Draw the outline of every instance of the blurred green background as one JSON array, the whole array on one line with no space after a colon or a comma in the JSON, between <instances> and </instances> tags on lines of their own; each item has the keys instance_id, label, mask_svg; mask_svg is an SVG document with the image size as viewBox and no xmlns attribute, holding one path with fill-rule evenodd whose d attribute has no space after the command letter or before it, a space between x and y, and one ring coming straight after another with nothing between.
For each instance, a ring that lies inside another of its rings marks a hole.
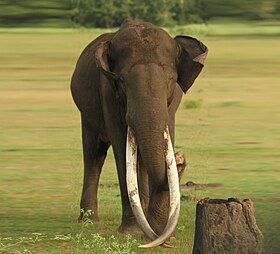
<instances>
[{"instance_id":1,"label":"blurred green background","mask_svg":"<svg viewBox=\"0 0 280 254\"><path fill-rule=\"evenodd\" d=\"M99 196L101 221L96 224L77 224L83 171L79 114L72 100L69 88L71 76L79 54L89 42L104 32L115 31L124 18L128 18L149 21L164 27L172 35L185 34L197 37L209 47L209 54L203 71L192 88L184 97L176 117L176 138L175 151L184 150L189 164L181 182L193 181L197 183L221 183L222 187L187 190L182 190L182 195L188 196L188 201L183 201L176 236L174 253L191 253L193 241L196 201L204 197L217 198L250 198L254 201L255 213L258 224L265 237L265 254L280 254L280 202L280 99L280 2L275 0L231 0L227 1L213 0L150 1L114 0L41 1L19 0L10 1L2 0L0 4L0 238L0 253L170 253L170 250L159 248L147 251L138 249L137 245L145 241L140 233L132 234L132 239L116 233L121 217L121 205L116 171L112 150L109 151L102 175Z\"/></svg>"},{"instance_id":2,"label":"blurred green background","mask_svg":"<svg viewBox=\"0 0 280 254\"><path fill-rule=\"evenodd\" d=\"M107 27L118 26L126 18L148 21L161 26L166 26L190 23L202 23L211 21L222 18L252 21L268 20L273 21L280 19L280 1L274 0L229 0L225 1L221 0L158 0L151 1L143 0L50 0L45 1L25 0L2 0L0 3L0 20L1 26L9 27L36 26L40 27L44 26L51 27L71 27L74 25L92 27Z\"/></svg>"}]
</instances>

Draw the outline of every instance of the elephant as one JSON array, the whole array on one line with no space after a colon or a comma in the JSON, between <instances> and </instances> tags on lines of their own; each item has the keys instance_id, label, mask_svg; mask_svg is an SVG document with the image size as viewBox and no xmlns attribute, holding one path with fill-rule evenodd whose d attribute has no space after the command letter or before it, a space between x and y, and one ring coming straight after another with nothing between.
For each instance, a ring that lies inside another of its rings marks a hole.
<instances>
[{"instance_id":1,"label":"elephant","mask_svg":"<svg viewBox=\"0 0 280 254\"><path fill-rule=\"evenodd\" d=\"M164 30L150 23L125 20L116 32L102 34L86 46L78 60L71 81L71 91L73 99L81 114L84 175L80 208L84 210L91 210L90 220L99 221L97 196L99 179L108 148L112 145L117 170L120 189L122 206L122 218L119 232L129 232L139 227L153 241L141 247L152 247L165 244L175 230L178 219L180 206L180 193L173 148L174 142L175 114L183 95L192 85L202 69L208 52L207 47L200 41L189 36L177 36L173 38Z\"/></svg>"}]
</instances>

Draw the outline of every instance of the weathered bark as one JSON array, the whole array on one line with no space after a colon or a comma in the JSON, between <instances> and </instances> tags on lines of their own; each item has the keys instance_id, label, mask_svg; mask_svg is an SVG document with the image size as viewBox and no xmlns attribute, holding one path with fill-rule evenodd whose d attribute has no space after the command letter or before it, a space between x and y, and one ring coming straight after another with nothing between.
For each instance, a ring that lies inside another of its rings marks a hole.
<instances>
[{"instance_id":1,"label":"weathered bark","mask_svg":"<svg viewBox=\"0 0 280 254\"><path fill-rule=\"evenodd\" d=\"M256 223L253 207L253 202L248 199L242 201L232 198L227 200L219 199L211 199L207 198L199 201L197 205L196 215L195 238L193 250L192 254L258 254L263 252L263 236Z\"/></svg>"}]
</instances>

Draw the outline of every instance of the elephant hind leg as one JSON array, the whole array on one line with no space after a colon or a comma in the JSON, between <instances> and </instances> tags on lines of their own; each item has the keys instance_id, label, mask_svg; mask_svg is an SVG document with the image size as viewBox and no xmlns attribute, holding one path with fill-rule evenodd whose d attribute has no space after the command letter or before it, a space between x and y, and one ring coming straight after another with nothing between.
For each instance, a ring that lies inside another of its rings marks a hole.
<instances>
[{"instance_id":1,"label":"elephant hind leg","mask_svg":"<svg viewBox=\"0 0 280 254\"><path fill-rule=\"evenodd\" d=\"M106 157L109 144L102 141L100 138L99 134L93 126L82 116L82 135L83 147L84 169L84 174L82 194L80 205L81 211L79 218L79 221L83 220L86 213L86 217L94 221L99 221L98 210L98 201L97 197L98 187L101 171Z\"/></svg>"}]
</instances>

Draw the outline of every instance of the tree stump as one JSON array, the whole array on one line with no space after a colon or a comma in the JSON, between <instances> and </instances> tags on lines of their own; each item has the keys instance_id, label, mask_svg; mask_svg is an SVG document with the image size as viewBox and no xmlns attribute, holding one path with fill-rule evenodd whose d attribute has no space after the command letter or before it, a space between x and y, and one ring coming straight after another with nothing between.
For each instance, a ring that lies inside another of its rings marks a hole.
<instances>
[{"instance_id":1,"label":"tree stump","mask_svg":"<svg viewBox=\"0 0 280 254\"><path fill-rule=\"evenodd\" d=\"M194 241L193 254L260 254L263 250L263 236L256 223L253 207L253 202L248 199L242 201L232 198L227 200L221 199L212 199L206 198L199 201L197 205L196 212L195 239Z\"/></svg>"}]
</instances>

